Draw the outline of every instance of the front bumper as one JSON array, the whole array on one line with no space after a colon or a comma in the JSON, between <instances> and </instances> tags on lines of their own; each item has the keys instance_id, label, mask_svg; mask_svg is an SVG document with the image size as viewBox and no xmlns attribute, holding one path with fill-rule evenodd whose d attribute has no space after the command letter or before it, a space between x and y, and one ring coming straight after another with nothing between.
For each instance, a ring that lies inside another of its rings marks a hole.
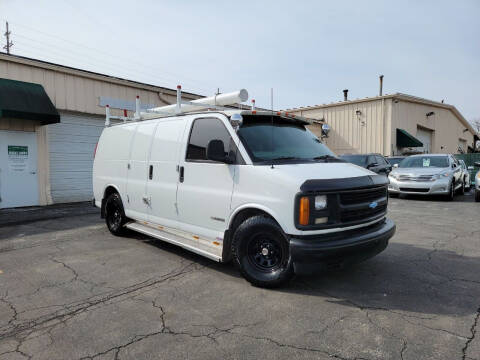
<instances>
[{"instance_id":1,"label":"front bumper","mask_svg":"<svg viewBox=\"0 0 480 360\"><path fill-rule=\"evenodd\" d=\"M293 236L290 240L290 253L292 258L295 274L310 274L315 272L334 268L338 268L358 262L362 261L374 256L382 251L387 247L389 239L395 234L396 226L392 220L386 219L378 223L364 228L356 229L330 234L297 237Z\"/></svg>"},{"instance_id":2,"label":"front bumper","mask_svg":"<svg viewBox=\"0 0 480 360\"><path fill-rule=\"evenodd\" d=\"M389 177L390 182L388 188L389 193L400 194L407 194L430 195L444 195L449 194L450 188L450 178L442 178L437 180L431 181L419 182L421 181L399 181L393 178L394 177Z\"/></svg>"}]
</instances>

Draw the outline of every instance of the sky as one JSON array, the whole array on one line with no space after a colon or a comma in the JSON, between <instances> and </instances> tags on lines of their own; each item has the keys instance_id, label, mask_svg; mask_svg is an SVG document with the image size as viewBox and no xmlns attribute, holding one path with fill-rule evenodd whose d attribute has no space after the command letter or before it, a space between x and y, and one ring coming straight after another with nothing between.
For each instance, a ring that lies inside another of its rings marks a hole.
<instances>
[{"instance_id":1,"label":"sky","mask_svg":"<svg viewBox=\"0 0 480 360\"><path fill-rule=\"evenodd\" d=\"M209 1L163 1L35 0L0 0L0 29L3 34L8 19L14 45L11 53L147 83L174 88L180 83L184 91L207 95L245 88L260 107L271 108L270 88L273 88L273 107L281 109L335 102L343 99L342 89L349 89L349 99L378 96L378 75L384 74L384 93L403 93L452 104L469 120L480 118L480 0L434 1L354 1L350 0L334 1ZM2 37L2 48L6 40Z\"/></svg>"}]
</instances>

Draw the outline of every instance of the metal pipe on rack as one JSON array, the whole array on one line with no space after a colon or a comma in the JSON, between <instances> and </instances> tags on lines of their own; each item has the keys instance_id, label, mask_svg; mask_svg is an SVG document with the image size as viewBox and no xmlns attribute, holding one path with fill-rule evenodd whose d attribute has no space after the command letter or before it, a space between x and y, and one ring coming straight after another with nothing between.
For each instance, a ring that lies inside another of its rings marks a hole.
<instances>
[{"instance_id":1,"label":"metal pipe on rack","mask_svg":"<svg viewBox=\"0 0 480 360\"><path fill-rule=\"evenodd\" d=\"M180 90L177 86L177 104L176 104L149 109L149 112L159 112L163 113L172 114L178 113L178 109L180 106L180 102L182 105L179 111L183 113L193 111L201 111L207 109L211 106L213 107L217 106L232 105L232 104L244 102L248 100L248 94L247 90L243 89L234 92L221 94L214 96L199 99L187 102L181 102L181 95Z\"/></svg>"},{"instance_id":2,"label":"metal pipe on rack","mask_svg":"<svg viewBox=\"0 0 480 360\"><path fill-rule=\"evenodd\" d=\"M135 110L134 119L136 120L140 120L141 106L140 99L138 95L136 97Z\"/></svg>"},{"instance_id":3,"label":"metal pipe on rack","mask_svg":"<svg viewBox=\"0 0 480 360\"><path fill-rule=\"evenodd\" d=\"M179 114L181 111L181 85L177 85L177 100L175 109L175 113Z\"/></svg>"},{"instance_id":4,"label":"metal pipe on rack","mask_svg":"<svg viewBox=\"0 0 480 360\"><path fill-rule=\"evenodd\" d=\"M105 109L106 113L106 116L105 127L109 127L110 125L110 109L109 105L106 105Z\"/></svg>"}]
</instances>

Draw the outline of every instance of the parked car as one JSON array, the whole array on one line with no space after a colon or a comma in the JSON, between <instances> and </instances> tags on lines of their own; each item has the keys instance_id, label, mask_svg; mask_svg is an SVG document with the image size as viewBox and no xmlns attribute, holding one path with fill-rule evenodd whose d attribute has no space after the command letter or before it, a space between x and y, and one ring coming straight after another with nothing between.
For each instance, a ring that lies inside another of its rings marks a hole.
<instances>
[{"instance_id":1,"label":"parked car","mask_svg":"<svg viewBox=\"0 0 480 360\"><path fill-rule=\"evenodd\" d=\"M244 277L254 285L266 287L277 286L289 280L293 274L311 273L319 269L346 265L375 255L384 250L395 231L395 223L386 218L388 178L345 162L335 156L325 144L305 127L309 124L304 118L259 111L226 110L177 114L172 116L110 126L104 129L97 145L93 168L94 201L112 234L123 235L129 229L172 243L218 262L233 261Z\"/></svg>"},{"instance_id":2,"label":"parked car","mask_svg":"<svg viewBox=\"0 0 480 360\"><path fill-rule=\"evenodd\" d=\"M476 172L475 179L475 200L476 202L480 202L480 170ZM476 167L480 167L480 162L476 162L474 163Z\"/></svg>"},{"instance_id":3,"label":"parked car","mask_svg":"<svg viewBox=\"0 0 480 360\"><path fill-rule=\"evenodd\" d=\"M394 167L398 166L398 165L402 160L406 158L406 156L391 156L393 157L388 157L386 158L389 163Z\"/></svg>"},{"instance_id":4,"label":"parked car","mask_svg":"<svg viewBox=\"0 0 480 360\"><path fill-rule=\"evenodd\" d=\"M466 189L470 189L471 185L470 173L464 161L465 160L459 159L458 161L462 170L462 175L465 186Z\"/></svg>"},{"instance_id":5,"label":"parked car","mask_svg":"<svg viewBox=\"0 0 480 360\"><path fill-rule=\"evenodd\" d=\"M462 168L456 158L449 154L423 154L419 155L413 155L406 158L399 163L398 167L393 169L389 176L389 193L394 196L400 194L441 195L445 195L448 199L452 200L457 191L464 193L465 187Z\"/></svg>"},{"instance_id":6,"label":"parked car","mask_svg":"<svg viewBox=\"0 0 480 360\"><path fill-rule=\"evenodd\" d=\"M340 156L343 160L365 168L378 174L388 175L392 169L392 165L386 160L386 158L379 154L371 153L373 154L345 154Z\"/></svg>"}]
</instances>

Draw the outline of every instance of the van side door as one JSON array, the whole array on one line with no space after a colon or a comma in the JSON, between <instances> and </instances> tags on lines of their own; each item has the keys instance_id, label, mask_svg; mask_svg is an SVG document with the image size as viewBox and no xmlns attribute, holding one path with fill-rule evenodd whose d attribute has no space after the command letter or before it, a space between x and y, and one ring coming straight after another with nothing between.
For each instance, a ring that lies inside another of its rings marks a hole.
<instances>
[{"instance_id":1,"label":"van side door","mask_svg":"<svg viewBox=\"0 0 480 360\"><path fill-rule=\"evenodd\" d=\"M179 180L178 171L178 162L180 157L181 145L181 141L184 133L186 121L185 117L176 117L171 119L163 119L159 121L154 135L150 153L147 187L150 215L148 219L154 223L170 227L176 228L178 217L176 206L177 189Z\"/></svg>"},{"instance_id":2,"label":"van side door","mask_svg":"<svg viewBox=\"0 0 480 360\"><path fill-rule=\"evenodd\" d=\"M194 118L187 127L185 134L186 142L184 151L180 160L179 169L179 184L177 197L178 217L186 231L212 239L219 237L223 238L223 233L227 226L227 221L230 209L234 175L239 155L234 141L223 120L217 117L204 115ZM206 155L207 144L212 140L223 140L225 152L235 154L234 164L228 164L207 160Z\"/></svg>"},{"instance_id":3,"label":"van side door","mask_svg":"<svg viewBox=\"0 0 480 360\"><path fill-rule=\"evenodd\" d=\"M127 199L122 199L127 217L140 220L147 220L148 216L148 207L149 201L146 190L148 175L148 161L152 139L157 123L156 121L147 121L138 124L136 129L131 148L129 161L127 165L128 171L127 187L126 191ZM117 146L125 146L125 144L117 144Z\"/></svg>"}]
</instances>

